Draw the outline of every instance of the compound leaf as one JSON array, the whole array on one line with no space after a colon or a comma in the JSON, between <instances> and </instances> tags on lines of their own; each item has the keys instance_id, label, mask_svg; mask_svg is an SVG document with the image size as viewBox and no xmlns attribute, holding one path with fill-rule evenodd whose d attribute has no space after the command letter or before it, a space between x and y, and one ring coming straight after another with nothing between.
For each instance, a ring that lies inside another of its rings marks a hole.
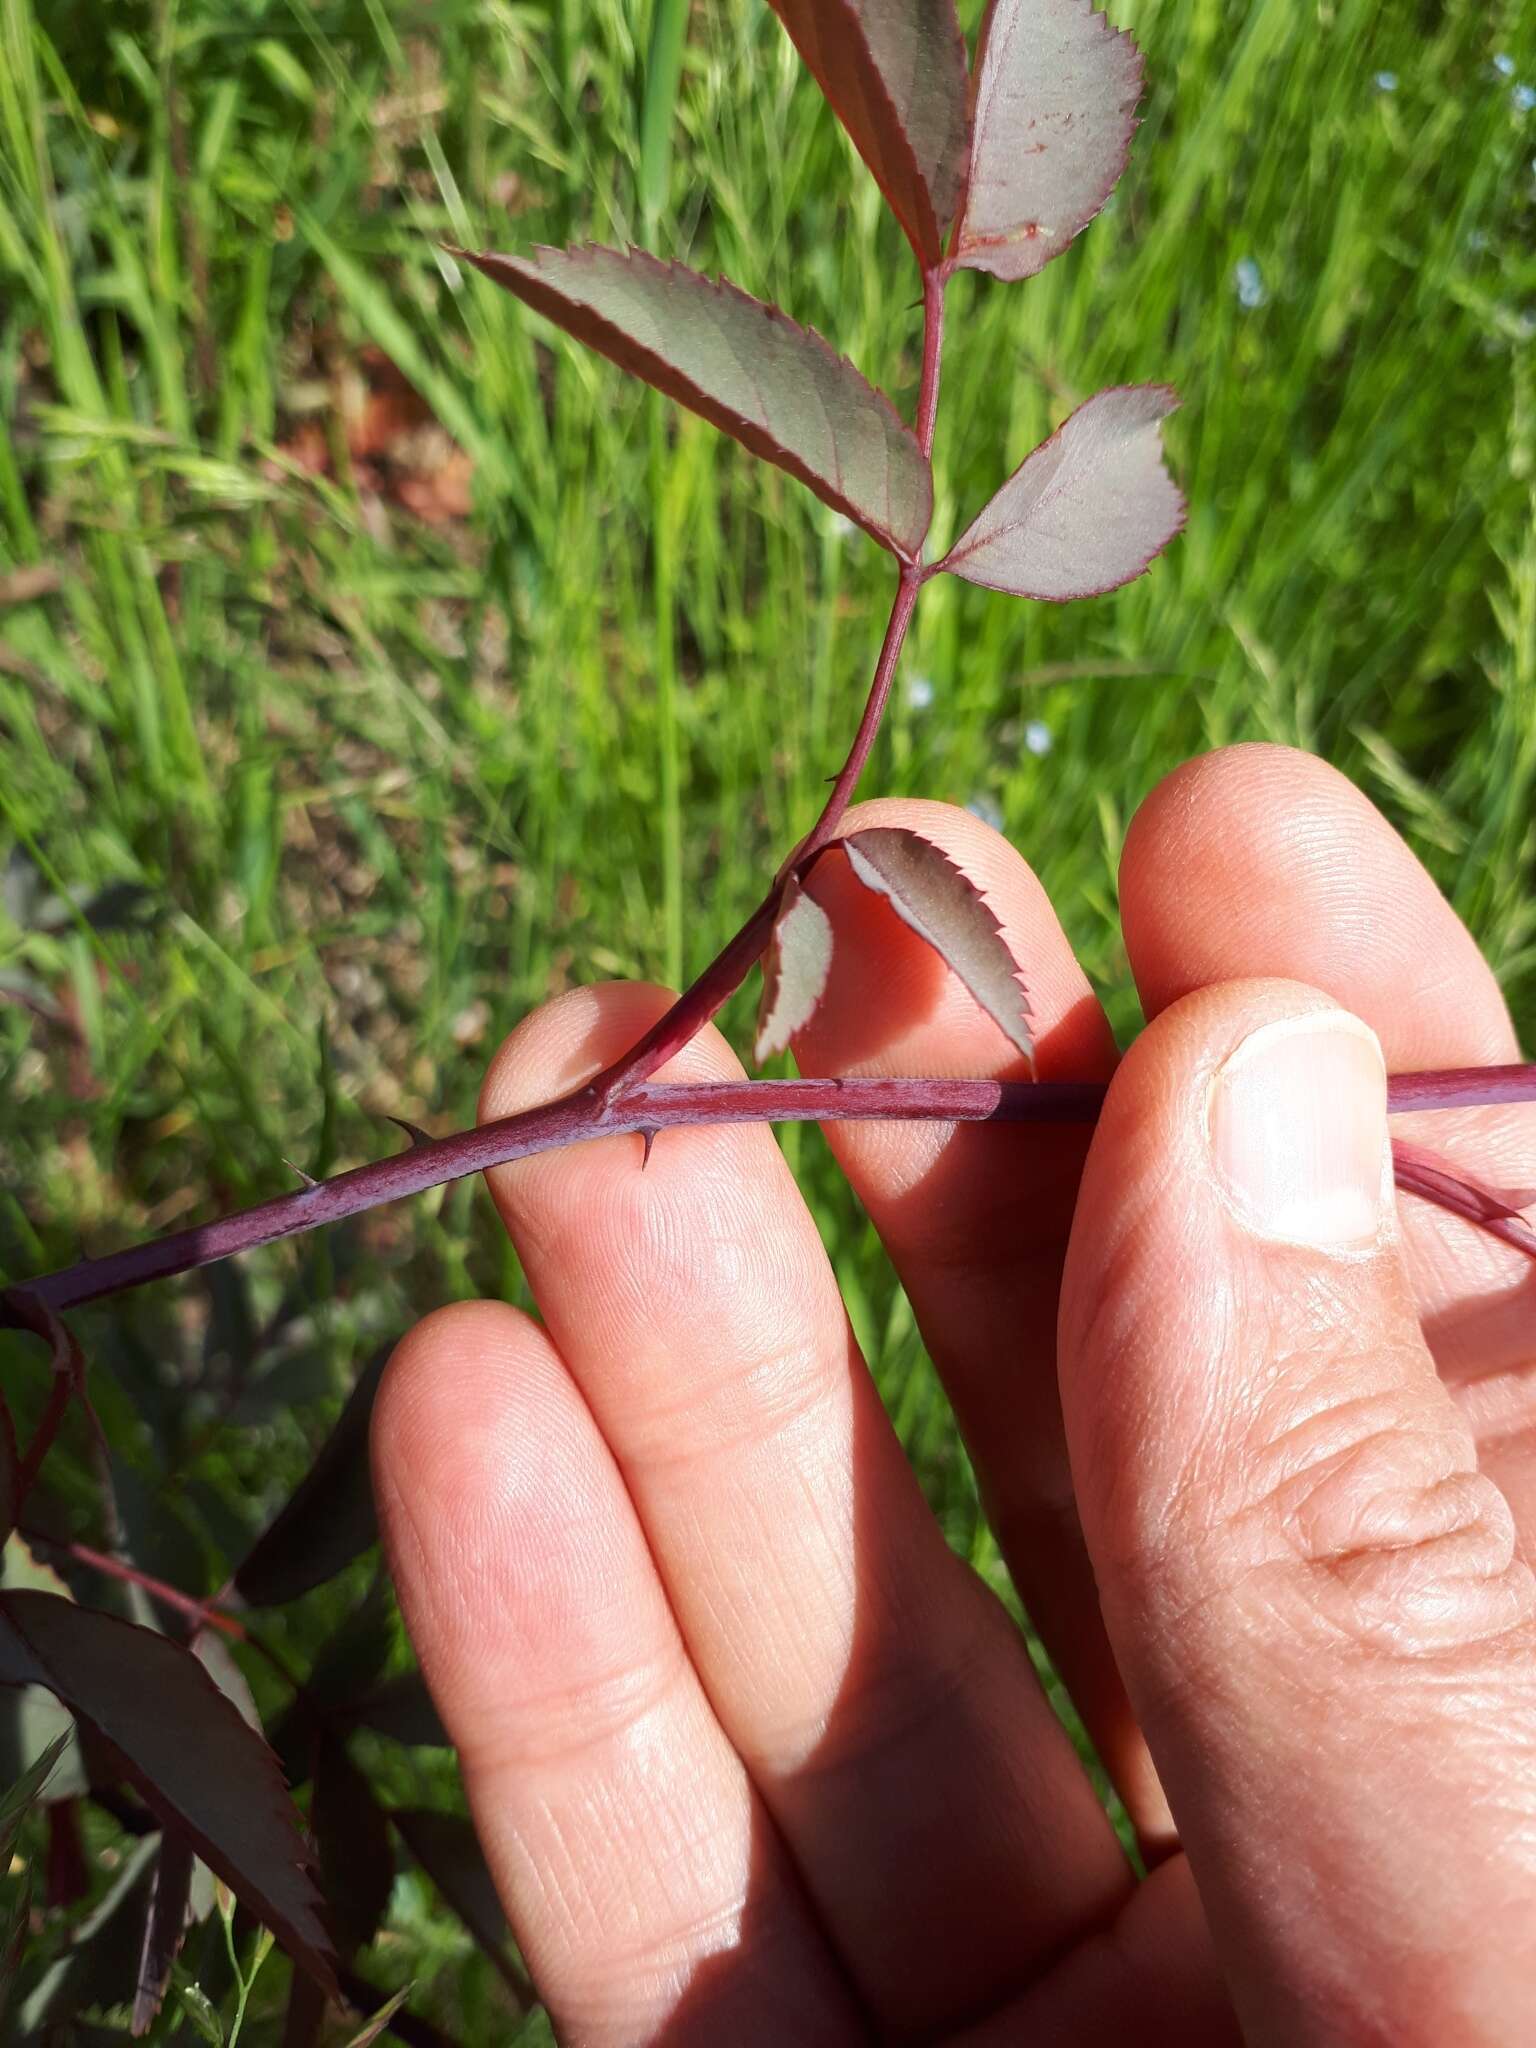
<instances>
[{"instance_id":1,"label":"compound leaf","mask_svg":"<svg viewBox=\"0 0 1536 2048\"><path fill-rule=\"evenodd\" d=\"M856 877L868 889L887 898L904 922L937 951L1024 1057L1032 1058L1030 1008L1017 965L1002 936L1001 926L978 889L936 844L904 828L871 828L838 841Z\"/></svg>"},{"instance_id":2,"label":"compound leaf","mask_svg":"<svg viewBox=\"0 0 1536 2048\"><path fill-rule=\"evenodd\" d=\"M754 1055L759 1062L786 1049L794 1036L810 1019L826 987L833 956L833 926L824 911L792 875L786 884L769 945L763 957L763 990Z\"/></svg>"},{"instance_id":3,"label":"compound leaf","mask_svg":"<svg viewBox=\"0 0 1536 2048\"><path fill-rule=\"evenodd\" d=\"M190 1652L160 1634L45 1593L13 1592L0 1596L0 1685L45 1684L101 1742L164 1825L182 1831L205 1861L282 1941L292 1957L327 1989L333 1988L332 1961L304 1841L273 1754Z\"/></svg>"},{"instance_id":4,"label":"compound leaf","mask_svg":"<svg viewBox=\"0 0 1536 2048\"><path fill-rule=\"evenodd\" d=\"M1142 84L1142 56L1129 35L1114 29L1088 0L994 0L982 33L969 181L951 252L953 262L1014 281L1034 274L1065 248L1100 211L1126 166Z\"/></svg>"},{"instance_id":5,"label":"compound leaf","mask_svg":"<svg viewBox=\"0 0 1536 2048\"><path fill-rule=\"evenodd\" d=\"M468 262L570 334L705 418L758 455L789 472L898 556L915 559L932 517L932 482L928 462L890 403L818 335L729 284L633 250L591 246L571 250L537 249L531 257L457 251Z\"/></svg>"},{"instance_id":6,"label":"compound leaf","mask_svg":"<svg viewBox=\"0 0 1536 2048\"><path fill-rule=\"evenodd\" d=\"M1109 388L1084 402L1051 437L1032 452L950 550L940 567L978 584L1032 598L1060 601L1101 594L1137 577L1182 528L1185 501L1163 464L1159 422L1179 405L1176 392L1160 384Z\"/></svg>"},{"instance_id":7,"label":"compound leaf","mask_svg":"<svg viewBox=\"0 0 1536 2048\"><path fill-rule=\"evenodd\" d=\"M965 171L968 137L968 84L964 44L952 0L771 0L797 49L876 180L925 268L938 262L943 236L953 217Z\"/></svg>"}]
</instances>

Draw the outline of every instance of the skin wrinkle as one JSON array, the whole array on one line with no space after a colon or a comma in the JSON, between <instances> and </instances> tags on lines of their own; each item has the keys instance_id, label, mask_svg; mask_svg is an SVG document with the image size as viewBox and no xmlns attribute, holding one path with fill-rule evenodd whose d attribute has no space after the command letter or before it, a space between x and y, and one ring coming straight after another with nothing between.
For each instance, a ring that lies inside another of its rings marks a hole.
<instances>
[{"instance_id":1,"label":"skin wrinkle","mask_svg":"<svg viewBox=\"0 0 1536 2048\"><path fill-rule=\"evenodd\" d=\"M1522 1369L1499 1368L1485 1376L1468 1378L1455 1384L1451 1390L1474 1432L1481 1457L1501 1449L1529 1433L1536 1424L1536 1358Z\"/></svg>"},{"instance_id":2,"label":"skin wrinkle","mask_svg":"<svg viewBox=\"0 0 1536 2048\"><path fill-rule=\"evenodd\" d=\"M1512 1564L1513 1539L1505 1504L1486 1480L1479 1480L1481 1568L1460 1577L1450 1569L1432 1503L1445 1479L1472 1477L1473 1450L1441 1428L1427 1432L1407 1428L1401 1400L1386 1393L1339 1406L1325 1400L1291 1419L1282 1437L1273 1443L1251 1434L1215 1451L1213 1465L1186 1473L1171 1496L1154 1542L1143 1523L1123 1560L1148 1598L1156 1598L1163 1627L1180 1628L1192 1611L1167 1597L1183 1580L1195 1580L1238 1606L1254 1578L1294 1566L1332 1578L1341 1597L1330 1618L1339 1639L1404 1655L1418 1654L1450 1638L1474 1644L1487 1629L1519 1628L1534 1614L1528 1574ZM1374 1620L1369 1609L1412 1618L1417 1592L1425 1605L1444 1600L1442 1627L1421 1637ZM1304 1614L1321 1623L1327 1611L1301 1597ZM1348 1379L1349 1361L1336 1359L1340 1379Z\"/></svg>"},{"instance_id":3,"label":"skin wrinkle","mask_svg":"<svg viewBox=\"0 0 1536 2048\"><path fill-rule=\"evenodd\" d=\"M741 1646L733 1680L752 1689L772 1686L760 1699L760 1728L754 1741L738 1738L738 1748L755 1780L792 1779L823 1734L840 1692L827 1686L826 1668L845 1669L852 1644L851 1616L856 1588L851 1569L833 1580L820 1571L789 1585L770 1570L758 1576L733 1568L727 1576L711 1577L707 1570L689 1583L686 1605L696 1625L701 1615L715 1620L722 1643ZM740 1492L745 1522L737 1546L744 1558L757 1552L771 1559L780 1519L759 1506L754 1489L747 1483ZM807 1515L820 1522L830 1540L818 1548L818 1560L835 1564L852 1516L845 1504L839 1511L840 1529L835 1533L826 1525L827 1508L808 1479L803 1490ZM779 1655L770 1672L765 1663L765 1640ZM784 1712L786 1699L799 1703L792 1714ZM697 1533L705 1533L697 1518L690 1518ZM774 1696L781 1704L770 1712Z\"/></svg>"},{"instance_id":4,"label":"skin wrinkle","mask_svg":"<svg viewBox=\"0 0 1536 2048\"><path fill-rule=\"evenodd\" d=\"M732 1361L729 1375L669 1377L676 1390L671 1402L656 1403L653 1389L646 1392L647 1454L657 1453L678 1417L719 1416L711 1450L729 1451L743 1429L764 1433L795 1422L834 1393L843 1376L808 1332L803 1344L785 1350L773 1308L785 1298L805 1297L807 1281L799 1260L782 1261L763 1224L762 1205L735 1197L733 1217L715 1216L702 1244L692 1241L683 1202L657 1204L638 1247L624 1222L611 1224L605 1203L570 1213L566 1227L543 1234L543 1252L589 1283L571 1292L588 1297L602 1289L612 1302L608 1315L585 1320L609 1345L627 1354L626 1378L633 1383L669 1383L658 1371L676 1351L664 1304L672 1293L692 1301L725 1299L763 1304L757 1315L744 1315L740 1335L734 1317L722 1321L717 1354ZM826 1294L826 1311L846 1324L842 1304L819 1271L812 1278L813 1295ZM649 1343L636 1347L632 1319L637 1308L652 1331ZM562 1342L568 1334L561 1312L555 1311L551 1327ZM517 1199L518 1230L522 1231L530 1207ZM709 1321L696 1319L695 1330L708 1346ZM612 1236L619 1256L606 1249Z\"/></svg>"},{"instance_id":5,"label":"skin wrinkle","mask_svg":"<svg viewBox=\"0 0 1536 2048\"><path fill-rule=\"evenodd\" d=\"M575 1856L569 1843L561 1810L549 1800L538 1800L533 1810L543 1851L537 1859L526 1856L515 1839L505 1851L509 1859L519 1857L530 1904L538 1913L541 1926L544 1913L553 1913L554 1923L545 1933L569 1950L575 1948L587 1924L597 1923L586 1861ZM488 1779L477 1802L476 1824L483 1843L490 1849L496 1840L492 1820L495 1813L494 1781ZM586 1905L585 1916L578 1908L578 1901Z\"/></svg>"},{"instance_id":6,"label":"skin wrinkle","mask_svg":"<svg viewBox=\"0 0 1536 2048\"><path fill-rule=\"evenodd\" d=\"M520 1766L531 1771L580 1764L601 1749L640 1745L653 1722L670 1714L687 1697L689 1667L676 1641L646 1660L616 1662L608 1669L584 1670L578 1681L522 1695L528 1720L548 1723L552 1738L547 1747L525 1739L519 1755Z\"/></svg>"},{"instance_id":7,"label":"skin wrinkle","mask_svg":"<svg viewBox=\"0 0 1536 2048\"><path fill-rule=\"evenodd\" d=\"M660 1991L657 2011L665 2012L685 1990L701 1958L698 1942L705 1941L702 1958L731 1946L727 1940L709 1948L708 1938L717 1931L734 1934L741 1928L748 1874L747 1813L741 1813L727 1834L695 1801L654 1797L682 1759L671 1742L660 1774L649 1765L638 1778L634 1767L598 1781L586 1816L621 1849L635 1833L629 1795L630 1783L646 1785L644 1833L635 1837L644 1854L618 1854L599 1866L607 1881L600 1891L587 1885L570 1849L566 1857L572 1887L564 1901L574 1941L599 1934L609 1959L631 1967L634 1983ZM497 1799L494 1779L487 1779L486 1804L493 1813L516 1804L522 1773L515 1770L509 1792ZM780 1914L768 1926L753 1920L754 1950L767 1932L780 1942L789 1931ZM655 1925L658 1899L667 1907L662 1933L645 1931ZM615 1924L631 1928L635 1940L615 1939ZM560 1840L565 1838L558 1810L550 1808ZM701 1876L707 1905L697 1903Z\"/></svg>"},{"instance_id":8,"label":"skin wrinkle","mask_svg":"<svg viewBox=\"0 0 1536 2048\"><path fill-rule=\"evenodd\" d=\"M808 1343L772 1352L729 1379L683 1387L674 1401L646 1401L643 1428L637 1424L626 1445L625 1464L644 1464L648 1475L674 1483L695 1468L749 1462L755 1452L798 1434L814 1433L818 1417L837 1411L846 1392L846 1378L823 1368L816 1346ZM664 1363L666 1353L660 1346L655 1354L638 1361L634 1379L644 1378L646 1368Z\"/></svg>"}]
</instances>

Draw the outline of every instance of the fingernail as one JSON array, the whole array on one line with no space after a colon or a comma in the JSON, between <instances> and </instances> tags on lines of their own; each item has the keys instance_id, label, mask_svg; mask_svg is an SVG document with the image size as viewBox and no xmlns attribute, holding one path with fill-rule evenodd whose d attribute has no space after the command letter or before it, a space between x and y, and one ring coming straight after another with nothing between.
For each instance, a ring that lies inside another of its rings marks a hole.
<instances>
[{"instance_id":1,"label":"fingernail","mask_svg":"<svg viewBox=\"0 0 1536 2048\"><path fill-rule=\"evenodd\" d=\"M1347 1012L1330 1009L1279 1021L1253 1032L1227 1060L1214 1081L1208 1128L1218 1178L1239 1220L1259 1235L1326 1249L1360 1246L1378 1237L1390 1209L1391 1171L1384 1062L1375 1034Z\"/></svg>"}]
</instances>

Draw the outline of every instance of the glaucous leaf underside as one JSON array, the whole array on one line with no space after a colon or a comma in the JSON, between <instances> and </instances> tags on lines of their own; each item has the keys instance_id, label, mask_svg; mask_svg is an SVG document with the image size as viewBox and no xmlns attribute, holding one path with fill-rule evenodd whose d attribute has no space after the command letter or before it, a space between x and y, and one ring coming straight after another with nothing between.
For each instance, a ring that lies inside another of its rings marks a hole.
<instances>
[{"instance_id":1,"label":"glaucous leaf underside","mask_svg":"<svg viewBox=\"0 0 1536 2048\"><path fill-rule=\"evenodd\" d=\"M1110 388L1089 399L1024 461L952 547L940 566L971 582L1029 598L1061 601L1105 593L1138 576L1183 526L1184 499L1164 466L1159 423L1180 403L1171 386L1145 385Z\"/></svg>"},{"instance_id":2,"label":"glaucous leaf underside","mask_svg":"<svg viewBox=\"0 0 1536 2048\"><path fill-rule=\"evenodd\" d=\"M870 170L925 268L936 263L964 181L969 138L966 52L952 0L771 0L797 49Z\"/></svg>"},{"instance_id":3,"label":"glaucous leaf underside","mask_svg":"<svg viewBox=\"0 0 1536 2048\"><path fill-rule=\"evenodd\" d=\"M935 950L1024 1057L1032 1058L1030 1009L1019 968L982 893L940 847L916 832L894 828L872 828L832 841L821 854L842 852L859 883L887 900L898 916ZM812 1017L828 983L836 936L827 915L803 889L799 876L789 877L774 932L763 959L764 988L756 1052L759 1060L784 1049Z\"/></svg>"},{"instance_id":4,"label":"glaucous leaf underside","mask_svg":"<svg viewBox=\"0 0 1536 2048\"><path fill-rule=\"evenodd\" d=\"M789 472L900 557L916 557L932 515L932 475L915 437L886 398L818 335L735 287L634 250L626 252L595 245L567 251L539 248L531 257L454 252L567 332L710 421L755 453Z\"/></svg>"},{"instance_id":5,"label":"glaucous leaf underside","mask_svg":"<svg viewBox=\"0 0 1536 2048\"><path fill-rule=\"evenodd\" d=\"M1103 207L1127 163L1142 84L1142 58L1130 36L1113 28L1088 0L994 0L983 30L979 56L970 174L950 260L1010 281L1032 276L1063 250Z\"/></svg>"},{"instance_id":6,"label":"glaucous leaf underside","mask_svg":"<svg viewBox=\"0 0 1536 2048\"><path fill-rule=\"evenodd\" d=\"M754 1055L759 1062L787 1049L794 1035L809 1022L825 990L833 958L833 926L824 911L792 875L787 881L770 943L763 959L763 993Z\"/></svg>"},{"instance_id":7,"label":"glaucous leaf underside","mask_svg":"<svg viewBox=\"0 0 1536 2048\"><path fill-rule=\"evenodd\" d=\"M855 876L867 888L886 897L902 920L938 953L1026 1059L1033 1055L1029 1005L1017 964L1002 935L1001 924L978 889L943 850L919 834L900 828L874 828L852 834L840 843Z\"/></svg>"}]
</instances>

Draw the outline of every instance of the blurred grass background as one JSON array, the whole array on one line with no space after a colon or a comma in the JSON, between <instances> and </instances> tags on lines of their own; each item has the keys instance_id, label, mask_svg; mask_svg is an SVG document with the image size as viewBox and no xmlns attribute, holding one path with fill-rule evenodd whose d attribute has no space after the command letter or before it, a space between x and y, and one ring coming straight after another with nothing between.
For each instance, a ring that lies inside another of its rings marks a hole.
<instances>
[{"instance_id":1,"label":"blurred grass background","mask_svg":"<svg viewBox=\"0 0 1536 2048\"><path fill-rule=\"evenodd\" d=\"M0 859L0 1271L7 1280L265 1195L388 1148L387 1112L445 1131L469 1120L487 1054L524 1011L574 981L693 972L736 927L842 757L886 613L889 564L806 493L582 353L441 254L439 246L631 239L726 275L816 326L910 406L921 326L906 248L762 0L0 0ZM1536 13L1528 0L1116 0L1147 54L1149 89L1130 170L1102 219L1027 288L963 276L953 288L935 533L942 540L1072 405L1102 384L1168 378L1185 396L1167 438L1192 506L1188 533L1146 579L1108 600L1048 609L947 582L927 590L867 787L967 802L1008 829L1046 881L1122 1033L1138 1021L1115 923L1121 832L1145 791L1189 752L1250 736L1315 748L1355 775L1407 833L1485 944L1527 1034L1536 1015L1536 528ZM365 1352L447 1297L522 1291L488 1203L468 1184L345 1234L81 1319L120 1461L162 1500L210 1586L293 1481ZM899 1291L813 1133L786 1133L863 1339L950 1540L997 1575L967 1469ZM396 1982L415 1975L441 2018L501 2040L482 1969L405 1884L392 1920ZM259 1354L250 1335L289 1287L305 1290L304 1341ZM341 1608L283 1622L302 1656Z\"/></svg>"}]
</instances>

